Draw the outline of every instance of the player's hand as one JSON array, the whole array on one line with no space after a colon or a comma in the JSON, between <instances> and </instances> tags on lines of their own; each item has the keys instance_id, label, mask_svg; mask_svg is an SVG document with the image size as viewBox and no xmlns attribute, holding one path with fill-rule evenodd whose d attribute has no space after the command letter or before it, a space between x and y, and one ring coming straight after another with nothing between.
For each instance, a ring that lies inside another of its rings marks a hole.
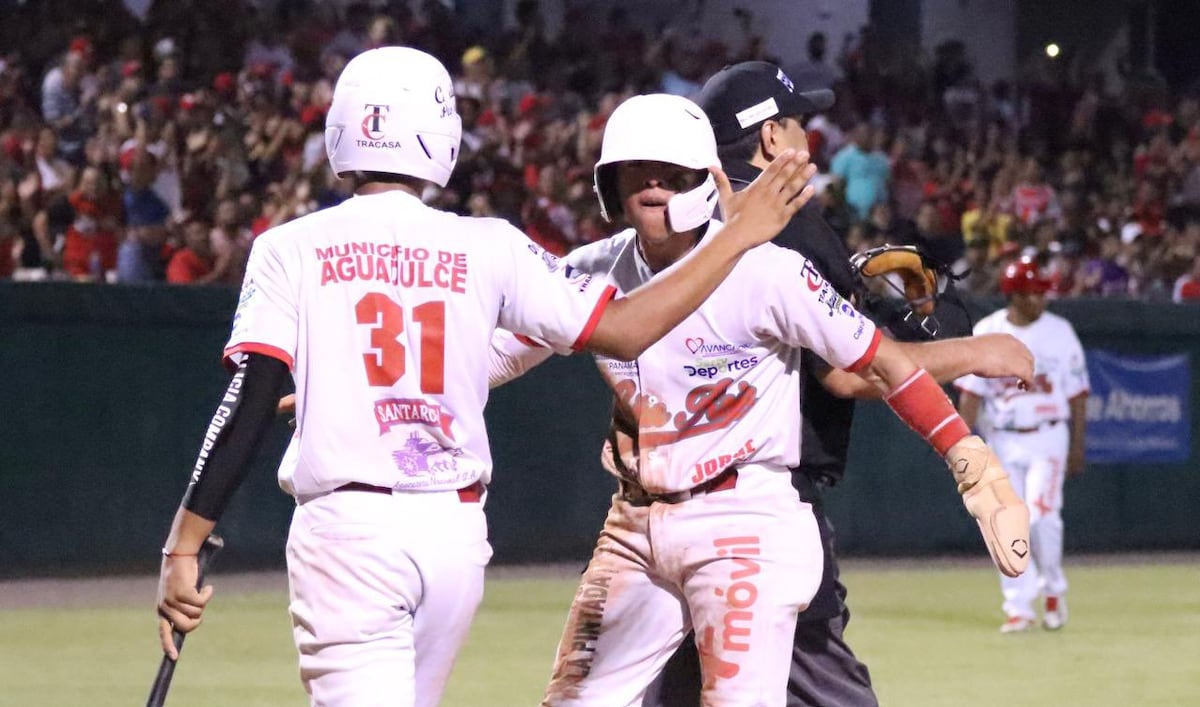
<instances>
[{"instance_id":1,"label":"player's hand","mask_svg":"<svg viewBox=\"0 0 1200 707\"><path fill-rule=\"evenodd\" d=\"M186 634L196 629L201 623L203 610L214 593L211 584L197 592L198 561L195 555L163 556L157 594L157 610L159 617L159 636L164 653L174 660L178 658L172 635L173 629Z\"/></svg>"},{"instance_id":2,"label":"player's hand","mask_svg":"<svg viewBox=\"0 0 1200 707\"><path fill-rule=\"evenodd\" d=\"M289 426L295 429L296 425L296 420L295 416L296 410L296 395L294 393L283 396L277 404L277 415L290 415Z\"/></svg>"},{"instance_id":3,"label":"player's hand","mask_svg":"<svg viewBox=\"0 0 1200 707\"><path fill-rule=\"evenodd\" d=\"M1034 384L1034 359L1032 354L1024 344L1012 335L1003 333L991 333L974 336L968 339L973 349L973 366L971 373L984 378L999 378L1014 377L1019 379L1024 389Z\"/></svg>"},{"instance_id":4,"label":"player's hand","mask_svg":"<svg viewBox=\"0 0 1200 707\"><path fill-rule=\"evenodd\" d=\"M749 248L769 241L783 229L791 218L813 197L814 189L808 182L816 172L816 167L809 162L809 153L788 149L783 152L747 187L739 192L734 192L727 176L719 167L709 167L717 185L722 213L728 233L725 237L738 237Z\"/></svg>"}]
</instances>

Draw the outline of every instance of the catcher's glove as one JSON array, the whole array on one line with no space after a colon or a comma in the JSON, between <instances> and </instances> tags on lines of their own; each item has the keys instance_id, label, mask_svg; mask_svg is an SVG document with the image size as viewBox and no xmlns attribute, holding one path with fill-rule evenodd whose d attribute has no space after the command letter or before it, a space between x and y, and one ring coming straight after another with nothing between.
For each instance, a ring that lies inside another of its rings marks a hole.
<instances>
[{"instance_id":1,"label":"catcher's glove","mask_svg":"<svg viewBox=\"0 0 1200 707\"><path fill-rule=\"evenodd\" d=\"M903 284L902 294L914 311L922 316L927 317L933 313L938 289L938 276L936 270L916 246L885 245L852 255L850 262L852 269L861 277L873 277L894 273L899 276ZM888 281L891 286L899 291L895 285Z\"/></svg>"}]
</instances>

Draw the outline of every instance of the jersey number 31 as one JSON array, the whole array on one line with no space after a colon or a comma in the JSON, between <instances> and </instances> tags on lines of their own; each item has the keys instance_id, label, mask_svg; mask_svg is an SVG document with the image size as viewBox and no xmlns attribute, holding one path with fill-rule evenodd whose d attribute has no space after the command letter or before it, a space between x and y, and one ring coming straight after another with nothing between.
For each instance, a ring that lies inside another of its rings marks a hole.
<instances>
[{"instance_id":1,"label":"jersey number 31","mask_svg":"<svg viewBox=\"0 0 1200 707\"><path fill-rule=\"evenodd\" d=\"M355 307L356 321L363 325L370 325L370 347L374 350L362 355L369 386L391 387L404 376L406 369L406 348L399 338L405 331L405 312L402 306L382 293L369 293L359 300ZM411 308L412 320L420 326L419 354L420 390L426 394L440 394L444 392L444 335L445 303L441 301L430 301Z\"/></svg>"}]
</instances>

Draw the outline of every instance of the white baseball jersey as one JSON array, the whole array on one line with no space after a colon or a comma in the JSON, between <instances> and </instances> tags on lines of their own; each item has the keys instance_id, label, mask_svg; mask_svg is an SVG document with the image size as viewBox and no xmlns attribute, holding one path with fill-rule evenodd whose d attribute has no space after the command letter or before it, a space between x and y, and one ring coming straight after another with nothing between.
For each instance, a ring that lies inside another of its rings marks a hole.
<instances>
[{"instance_id":1,"label":"white baseball jersey","mask_svg":"<svg viewBox=\"0 0 1200 707\"><path fill-rule=\"evenodd\" d=\"M405 192L390 191L350 200L270 230L255 241L225 357L237 363L241 353L256 352L276 357L291 366L297 393L298 463L280 467L280 486L296 495L321 493L353 481L405 490L448 490L490 480L491 461L482 412L487 400L486 350L496 326L541 339L562 352L585 345L614 289L598 279L568 271L505 221L462 217L432 209Z\"/></svg>"},{"instance_id":2,"label":"white baseball jersey","mask_svg":"<svg viewBox=\"0 0 1200 707\"><path fill-rule=\"evenodd\" d=\"M871 362L880 337L873 323L841 298L810 262L795 252L766 243L745 254L725 280L700 308L631 363L596 355L596 362L626 412L639 422L638 484L653 494L690 489L721 472L732 463L760 463L784 471L800 462L799 348L809 348L835 367L856 370ZM574 268L597 275L604 273L618 289L627 293L654 276L637 249L635 231L628 229L608 239L575 250L566 258ZM722 226L712 220L709 235Z\"/></svg>"},{"instance_id":3,"label":"white baseball jersey","mask_svg":"<svg viewBox=\"0 0 1200 707\"><path fill-rule=\"evenodd\" d=\"M1035 382L1028 390L1021 390L1015 378L985 379L971 374L955 381L957 386L982 398L989 428L997 430L1034 430L1046 423L1068 421L1070 417L1069 400L1089 390L1088 374L1082 346L1069 322L1060 316L1046 311L1034 322L1026 326L1017 326L1007 319L1007 309L1001 309L980 320L974 328L974 334L1007 333L1021 341L1034 356Z\"/></svg>"}]
</instances>

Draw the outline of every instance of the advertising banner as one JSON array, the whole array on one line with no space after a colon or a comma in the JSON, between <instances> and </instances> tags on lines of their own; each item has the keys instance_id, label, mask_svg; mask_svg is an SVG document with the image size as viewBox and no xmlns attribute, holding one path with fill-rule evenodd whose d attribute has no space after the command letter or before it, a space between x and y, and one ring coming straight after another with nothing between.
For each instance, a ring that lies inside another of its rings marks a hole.
<instances>
[{"instance_id":1,"label":"advertising banner","mask_svg":"<svg viewBox=\"0 0 1200 707\"><path fill-rule=\"evenodd\" d=\"M1190 359L1187 354L1165 355L1141 355L1121 354L1100 350L1088 350L1086 354L1091 386L1087 407L1086 459L1093 463L1139 463L1186 462L1191 454L1191 421L1190 414L1191 380Z\"/></svg>"}]
</instances>

